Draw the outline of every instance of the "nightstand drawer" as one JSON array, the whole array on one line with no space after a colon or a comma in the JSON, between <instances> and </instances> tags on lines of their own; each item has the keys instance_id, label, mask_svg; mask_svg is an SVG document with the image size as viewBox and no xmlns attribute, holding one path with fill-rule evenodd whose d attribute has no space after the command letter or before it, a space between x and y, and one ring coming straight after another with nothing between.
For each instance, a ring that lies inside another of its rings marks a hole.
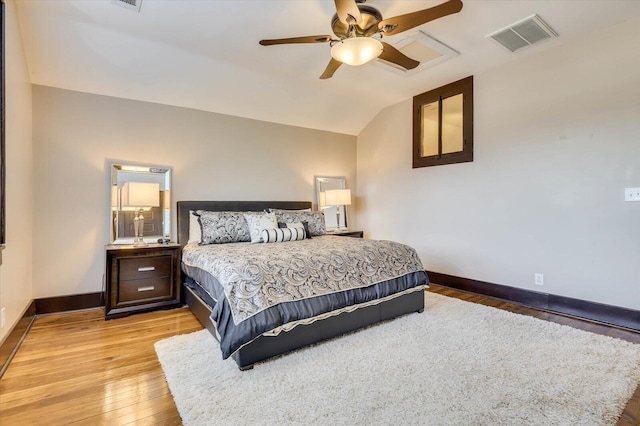
<instances>
[{"instance_id":1,"label":"nightstand drawer","mask_svg":"<svg viewBox=\"0 0 640 426\"><path fill-rule=\"evenodd\" d=\"M163 278L153 278L134 280L120 281L119 288L119 297L118 304L129 302L139 302L148 299L154 299L166 297L173 297L172 292L171 277L168 276Z\"/></svg>"},{"instance_id":2,"label":"nightstand drawer","mask_svg":"<svg viewBox=\"0 0 640 426\"><path fill-rule=\"evenodd\" d=\"M130 280L136 280L160 277L167 277L171 275L172 261L172 255L165 255L163 256L126 258L119 259L119 269L120 273L119 278L121 281Z\"/></svg>"}]
</instances>

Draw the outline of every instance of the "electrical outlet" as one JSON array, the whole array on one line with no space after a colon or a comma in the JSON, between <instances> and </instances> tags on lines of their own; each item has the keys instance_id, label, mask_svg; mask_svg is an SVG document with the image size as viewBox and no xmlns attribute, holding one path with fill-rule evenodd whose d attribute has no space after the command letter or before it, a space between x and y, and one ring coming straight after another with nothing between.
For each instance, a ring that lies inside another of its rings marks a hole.
<instances>
[{"instance_id":1,"label":"electrical outlet","mask_svg":"<svg viewBox=\"0 0 640 426\"><path fill-rule=\"evenodd\" d=\"M534 282L536 285L543 286L544 284L544 274L539 273L535 273L534 276Z\"/></svg>"},{"instance_id":2,"label":"electrical outlet","mask_svg":"<svg viewBox=\"0 0 640 426\"><path fill-rule=\"evenodd\" d=\"M625 201L640 201L640 188L625 188Z\"/></svg>"},{"instance_id":3,"label":"electrical outlet","mask_svg":"<svg viewBox=\"0 0 640 426\"><path fill-rule=\"evenodd\" d=\"M5 309L3 306L0 310L0 328L4 328L5 324L5 319L6 321L5 314Z\"/></svg>"}]
</instances>

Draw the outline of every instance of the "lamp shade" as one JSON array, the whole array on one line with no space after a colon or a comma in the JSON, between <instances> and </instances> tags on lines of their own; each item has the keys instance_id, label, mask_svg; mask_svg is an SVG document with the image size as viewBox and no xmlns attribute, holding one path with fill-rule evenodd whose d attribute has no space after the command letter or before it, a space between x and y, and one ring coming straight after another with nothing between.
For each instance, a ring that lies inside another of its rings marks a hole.
<instances>
[{"instance_id":1,"label":"lamp shade","mask_svg":"<svg viewBox=\"0 0 640 426\"><path fill-rule=\"evenodd\" d=\"M159 207L159 191L160 187L158 183L132 182L127 182L123 185L122 194L122 206L125 207L145 208L154 207Z\"/></svg>"},{"instance_id":2,"label":"lamp shade","mask_svg":"<svg viewBox=\"0 0 640 426\"><path fill-rule=\"evenodd\" d=\"M333 205L337 206L344 205L351 205L351 193L350 189L338 189L336 190L329 190L325 191L325 197L326 205Z\"/></svg>"},{"instance_id":3,"label":"lamp shade","mask_svg":"<svg viewBox=\"0 0 640 426\"><path fill-rule=\"evenodd\" d=\"M368 37L351 37L353 38L348 38L334 44L331 49L331 56L336 60L349 65L356 66L362 65L378 57L383 52L383 46L381 42L376 39Z\"/></svg>"}]
</instances>

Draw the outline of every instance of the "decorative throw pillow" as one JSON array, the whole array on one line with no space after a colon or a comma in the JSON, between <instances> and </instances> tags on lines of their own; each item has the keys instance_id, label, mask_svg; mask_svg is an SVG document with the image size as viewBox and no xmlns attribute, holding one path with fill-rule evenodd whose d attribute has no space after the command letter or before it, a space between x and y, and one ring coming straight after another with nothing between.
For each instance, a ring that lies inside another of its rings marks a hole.
<instances>
[{"instance_id":1,"label":"decorative throw pillow","mask_svg":"<svg viewBox=\"0 0 640 426\"><path fill-rule=\"evenodd\" d=\"M298 233L303 233L304 235L304 237L306 240L308 232L307 231L302 223L298 224L297 223L295 224L288 224L286 228L294 230Z\"/></svg>"},{"instance_id":2,"label":"decorative throw pillow","mask_svg":"<svg viewBox=\"0 0 640 426\"><path fill-rule=\"evenodd\" d=\"M312 237L309 229L309 225L307 221L302 221L301 224L302 224L305 231L305 238L311 239Z\"/></svg>"},{"instance_id":3,"label":"decorative throw pillow","mask_svg":"<svg viewBox=\"0 0 640 426\"><path fill-rule=\"evenodd\" d=\"M301 222L305 232L305 239L311 239L312 237L310 233L308 223L307 221L305 221ZM288 224L283 222L278 222L278 228L286 228L288 227L299 226L299 224L292 223Z\"/></svg>"},{"instance_id":4,"label":"decorative throw pillow","mask_svg":"<svg viewBox=\"0 0 640 426\"><path fill-rule=\"evenodd\" d=\"M261 233L261 237L262 241L266 243L303 240L305 237L305 233L304 228L300 225L283 228L279 228L263 229Z\"/></svg>"},{"instance_id":5,"label":"decorative throw pillow","mask_svg":"<svg viewBox=\"0 0 640 426\"><path fill-rule=\"evenodd\" d=\"M261 234L264 229L270 229L278 227L275 214L273 213L245 213L244 217L247 223L250 234L251 243L258 243L262 242L262 234Z\"/></svg>"},{"instance_id":6,"label":"decorative throw pillow","mask_svg":"<svg viewBox=\"0 0 640 426\"><path fill-rule=\"evenodd\" d=\"M216 212L200 210L195 212L200 216L199 220L201 228L201 240L200 244L204 245L209 244L217 244L239 242L246 242L250 241L250 233L245 219L242 212Z\"/></svg>"},{"instance_id":7,"label":"decorative throw pillow","mask_svg":"<svg viewBox=\"0 0 640 426\"><path fill-rule=\"evenodd\" d=\"M309 231L307 235L314 236L323 235L326 233L324 213L320 211L314 211L306 212L286 210L270 209L271 211L275 213L278 222L291 223L300 223L307 222Z\"/></svg>"},{"instance_id":8,"label":"decorative throw pillow","mask_svg":"<svg viewBox=\"0 0 640 426\"><path fill-rule=\"evenodd\" d=\"M199 215L193 211L189 211L189 236L188 243L200 243L202 239L201 234L201 226L199 222Z\"/></svg>"}]
</instances>

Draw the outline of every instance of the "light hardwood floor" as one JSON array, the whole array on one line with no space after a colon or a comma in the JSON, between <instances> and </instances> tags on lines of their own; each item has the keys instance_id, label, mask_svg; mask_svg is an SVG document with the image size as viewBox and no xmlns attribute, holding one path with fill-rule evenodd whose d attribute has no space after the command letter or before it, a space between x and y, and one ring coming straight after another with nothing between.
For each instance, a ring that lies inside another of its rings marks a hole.
<instances>
[{"instance_id":1,"label":"light hardwood floor","mask_svg":"<svg viewBox=\"0 0 640 426\"><path fill-rule=\"evenodd\" d=\"M135 315L105 322L102 309L73 313L39 317L0 382L0 425L127 425L180 425L181 421L167 386L153 346L156 341L177 334L189 333L203 328L186 308ZM490 306L640 343L640 334L628 331L524 307L497 300L433 285L430 291ZM640 425L640 385L619 420L618 426Z\"/></svg>"},{"instance_id":2,"label":"light hardwood floor","mask_svg":"<svg viewBox=\"0 0 640 426\"><path fill-rule=\"evenodd\" d=\"M109 321L104 321L104 311L100 309L38 318L0 382L0 425L119 425L134 424L139 425L182 424L166 383L153 346L156 341L175 335L201 330L202 326L186 308L170 310L147 313Z\"/></svg>"}]
</instances>

